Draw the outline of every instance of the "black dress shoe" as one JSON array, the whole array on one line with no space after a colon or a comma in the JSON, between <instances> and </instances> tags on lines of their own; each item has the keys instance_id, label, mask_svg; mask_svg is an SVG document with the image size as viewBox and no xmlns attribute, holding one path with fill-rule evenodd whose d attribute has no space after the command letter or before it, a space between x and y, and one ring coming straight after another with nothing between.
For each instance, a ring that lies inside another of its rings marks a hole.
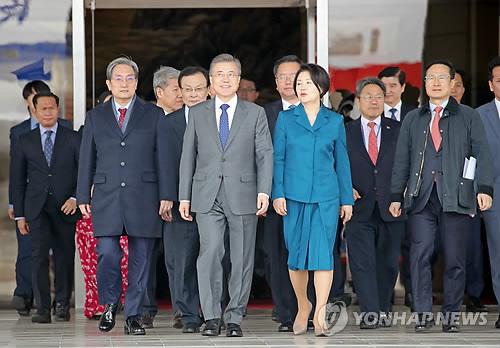
<instances>
[{"instance_id":1,"label":"black dress shoe","mask_svg":"<svg viewBox=\"0 0 500 348\"><path fill-rule=\"evenodd\" d=\"M145 330L139 322L139 321L136 316L131 316L125 321L124 332L125 334L140 335L144 335L146 334Z\"/></svg>"},{"instance_id":2,"label":"black dress shoe","mask_svg":"<svg viewBox=\"0 0 500 348\"><path fill-rule=\"evenodd\" d=\"M495 323L495 328L500 329L500 314L498 318L498 319Z\"/></svg>"},{"instance_id":3,"label":"black dress shoe","mask_svg":"<svg viewBox=\"0 0 500 348\"><path fill-rule=\"evenodd\" d=\"M57 302L56 306L55 319L57 321L69 321L70 319L70 317L69 306L61 302Z\"/></svg>"},{"instance_id":4,"label":"black dress shoe","mask_svg":"<svg viewBox=\"0 0 500 348\"><path fill-rule=\"evenodd\" d=\"M226 336L229 337L243 337L243 333L239 324L232 323L228 323L227 326Z\"/></svg>"},{"instance_id":5,"label":"black dress shoe","mask_svg":"<svg viewBox=\"0 0 500 348\"><path fill-rule=\"evenodd\" d=\"M48 310L39 309L36 313L32 315L32 322L35 323L51 323L51 315L50 310Z\"/></svg>"},{"instance_id":6,"label":"black dress shoe","mask_svg":"<svg viewBox=\"0 0 500 348\"><path fill-rule=\"evenodd\" d=\"M194 322L190 322L183 325L182 333L199 333L200 331L200 325Z\"/></svg>"},{"instance_id":7,"label":"black dress shoe","mask_svg":"<svg viewBox=\"0 0 500 348\"><path fill-rule=\"evenodd\" d=\"M412 310L413 313L413 299L412 294L407 292L406 294L405 292L404 305L408 307Z\"/></svg>"},{"instance_id":8,"label":"black dress shoe","mask_svg":"<svg viewBox=\"0 0 500 348\"><path fill-rule=\"evenodd\" d=\"M12 300L11 301L11 306L15 309L16 309L19 315L22 316L29 316L30 312L31 305L31 301L27 298L20 296L13 296Z\"/></svg>"},{"instance_id":9,"label":"black dress shoe","mask_svg":"<svg viewBox=\"0 0 500 348\"><path fill-rule=\"evenodd\" d=\"M470 312L476 313L477 312L489 312L488 308L483 304L481 303L480 298L473 296L469 296L468 300L466 304L466 310Z\"/></svg>"},{"instance_id":10,"label":"black dress shoe","mask_svg":"<svg viewBox=\"0 0 500 348\"><path fill-rule=\"evenodd\" d=\"M360 325L360 329L376 329L379 327L378 322L378 318L373 315L365 315L362 319Z\"/></svg>"},{"instance_id":11,"label":"black dress shoe","mask_svg":"<svg viewBox=\"0 0 500 348\"><path fill-rule=\"evenodd\" d=\"M293 322L291 321L287 321L282 323L281 323L278 329L278 332L293 332Z\"/></svg>"},{"instance_id":12,"label":"black dress shoe","mask_svg":"<svg viewBox=\"0 0 500 348\"><path fill-rule=\"evenodd\" d=\"M428 331L433 327L435 323L434 320L430 314L425 315L419 312L418 317L418 321L415 326L415 332L423 332Z\"/></svg>"},{"instance_id":13,"label":"black dress shoe","mask_svg":"<svg viewBox=\"0 0 500 348\"><path fill-rule=\"evenodd\" d=\"M445 324L443 323L442 327L442 331L446 333L458 333L462 330L460 330L460 326L455 322L450 322L449 324Z\"/></svg>"},{"instance_id":14,"label":"black dress shoe","mask_svg":"<svg viewBox=\"0 0 500 348\"><path fill-rule=\"evenodd\" d=\"M276 307L275 305L272 310L272 321L279 322L280 322L278 314Z\"/></svg>"},{"instance_id":15,"label":"black dress shoe","mask_svg":"<svg viewBox=\"0 0 500 348\"><path fill-rule=\"evenodd\" d=\"M202 336L216 336L220 335L221 330L220 323L220 319L215 318L217 319L213 319L207 320L204 328L202 332Z\"/></svg>"},{"instance_id":16,"label":"black dress shoe","mask_svg":"<svg viewBox=\"0 0 500 348\"><path fill-rule=\"evenodd\" d=\"M141 323L143 328L145 329L149 329L154 328L154 324L153 323L154 321L154 317L146 315L144 316L142 316Z\"/></svg>"},{"instance_id":17,"label":"black dress shoe","mask_svg":"<svg viewBox=\"0 0 500 348\"><path fill-rule=\"evenodd\" d=\"M182 313L180 311L176 311L174 314L173 323L173 327L177 329L182 329L183 327L182 320L181 322L181 317Z\"/></svg>"},{"instance_id":18,"label":"black dress shoe","mask_svg":"<svg viewBox=\"0 0 500 348\"><path fill-rule=\"evenodd\" d=\"M103 332L108 332L113 329L114 325L115 327L116 316L118 308L118 304L107 304L105 308L104 312L101 316L99 323L99 330Z\"/></svg>"}]
</instances>

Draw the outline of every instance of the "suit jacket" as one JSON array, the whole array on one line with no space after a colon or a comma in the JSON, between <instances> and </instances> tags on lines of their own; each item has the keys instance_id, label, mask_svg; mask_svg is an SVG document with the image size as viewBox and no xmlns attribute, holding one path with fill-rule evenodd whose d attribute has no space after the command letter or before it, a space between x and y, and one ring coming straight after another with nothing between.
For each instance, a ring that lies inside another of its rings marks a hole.
<instances>
[{"instance_id":1,"label":"suit jacket","mask_svg":"<svg viewBox=\"0 0 500 348\"><path fill-rule=\"evenodd\" d=\"M14 151L16 147L17 139L22 135L27 133L31 131L31 118L28 119L14 126L10 130L10 161L11 165L9 167L9 179L10 177L9 186L9 204L13 204L12 191L12 187L11 182L13 177L12 168L12 163L14 160ZM58 124L67 128L73 129L72 123L70 121L63 119L58 119Z\"/></svg>"},{"instance_id":2,"label":"suit jacket","mask_svg":"<svg viewBox=\"0 0 500 348\"><path fill-rule=\"evenodd\" d=\"M400 122L404 122L403 121L407 113L417 108L413 105L409 104L407 104L403 102L401 106L401 115Z\"/></svg>"},{"instance_id":3,"label":"suit jacket","mask_svg":"<svg viewBox=\"0 0 500 348\"><path fill-rule=\"evenodd\" d=\"M78 133L65 127L58 127L55 140L53 153L50 168L48 165L42 149L40 130L38 126L37 128L19 137L16 146L14 160L12 164L12 180L14 211L16 217L25 217L28 222L39 217L49 194L53 196L57 204L60 208L68 198L76 196L76 189L80 140ZM75 222L81 218L79 211L73 215L66 215L59 211L66 221Z\"/></svg>"},{"instance_id":4,"label":"suit jacket","mask_svg":"<svg viewBox=\"0 0 500 348\"><path fill-rule=\"evenodd\" d=\"M311 127L303 106L300 104L295 108L281 112L277 122L274 134L274 163L273 198L286 198L301 202L312 203L338 199L341 205L354 205L349 160L346 147L345 129L342 116L328 109L322 104L313 126Z\"/></svg>"},{"instance_id":5,"label":"suit jacket","mask_svg":"<svg viewBox=\"0 0 500 348\"><path fill-rule=\"evenodd\" d=\"M265 193L270 195L272 183L273 153L272 143L264 109L256 104L250 103L238 98L235 112L225 149L223 151L220 142L216 120L215 98L193 106L189 111L189 122L184 137L180 168L179 200L191 200L191 210L200 213L207 213L212 207L223 179L225 192L231 211L235 214L239 215L256 213L257 209L256 205L257 193Z\"/></svg>"},{"instance_id":6,"label":"suit jacket","mask_svg":"<svg viewBox=\"0 0 500 348\"><path fill-rule=\"evenodd\" d=\"M137 97L136 98L129 120L124 132L120 129L112 107L111 100L89 111L86 117L80 153L80 165L78 175L77 200L79 204L91 204L94 236L117 236L122 234L124 227L128 235L138 237L156 238L161 236L161 219L158 213L160 199L165 199L159 189L162 185L161 178L158 174L158 163L163 151L158 145L158 125L161 118L165 117L162 109ZM93 196L91 198L91 188L94 184Z\"/></svg>"},{"instance_id":7,"label":"suit jacket","mask_svg":"<svg viewBox=\"0 0 500 348\"><path fill-rule=\"evenodd\" d=\"M493 190L493 205L489 210L482 213L491 214L498 214L500 210L500 161L498 160L500 148L500 121L497 109L495 103L495 99L489 103L483 105L477 108L484 126L491 153L494 159L493 164L494 187Z\"/></svg>"},{"instance_id":8,"label":"suit jacket","mask_svg":"<svg viewBox=\"0 0 500 348\"><path fill-rule=\"evenodd\" d=\"M376 201L383 221L397 221L405 218L403 215L399 218L395 218L389 213L390 197L390 184L397 143L400 127L400 122L385 117L381 117L380 132L380 146L376 166L371 160L366 149L361 128L361 118L353 121L346 125L346 130L347 146L351 168L353 188L357 190L361 198L355 201L353 212L352 221L362 222L367 221L371 218Z\"/></svg>"},{"instance_id":9,"label":"suit jacket","mask_svg":"<svg viewBox=\"0 0 500 348\"><path fill-rule=\"evenodd\" d=\"M269 129L270 129L271 137L274 138L274 131L278 116L281 111L283 111L283 104L281 99L276 100L276 101L266 104L263 106L266 113Z\"/></svg>"}]
</instances>

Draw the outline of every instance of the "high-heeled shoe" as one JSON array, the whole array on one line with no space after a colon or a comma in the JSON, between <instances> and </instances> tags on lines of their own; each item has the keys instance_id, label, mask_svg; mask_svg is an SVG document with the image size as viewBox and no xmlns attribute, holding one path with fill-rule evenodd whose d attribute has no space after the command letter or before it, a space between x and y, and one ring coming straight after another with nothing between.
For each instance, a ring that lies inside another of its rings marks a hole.
<instances>
[{"instance_id":1,"label":"high-heeled shoe","mask_svg":"<svg viewBox=\"0 0 500 348\"><path fill-rule=\"evenodd\" d=\"M298 324L296 320L295 321L293 325L293 331L295 335L301 335L307 332L308 320L306 320L305 324ZM309 316L312 310L312 305L309 301L309 306L310 308L307 318L309 318Z\"/></svg>"},{"instance_id":2,"label":"high-heeled shoe","mask_svg":"<svg viewBox=\"0 0 500 348\"><path fill-rule=\"evenodd\" d=\"M316 337L321 337L328 336L329 334L329 332L327 328L322 327L316 328L315 326L314 332Z\"/></svg>"}]
</instances>

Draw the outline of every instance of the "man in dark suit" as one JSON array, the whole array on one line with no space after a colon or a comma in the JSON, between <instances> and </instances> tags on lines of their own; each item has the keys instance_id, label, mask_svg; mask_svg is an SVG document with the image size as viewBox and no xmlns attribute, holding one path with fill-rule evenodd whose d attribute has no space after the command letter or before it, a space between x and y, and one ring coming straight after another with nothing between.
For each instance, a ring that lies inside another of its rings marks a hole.
<instances>
[{"instance_id":1,"label":"man in dark suit","mask_svg":"<svg viewBox=\"0 0 500 348\"><path fill-rule=\"evenodd\" d=\"M272 182L273 152L271 139L264 109L254 104L241 100L236 96L241 72L240 61L229 54L220 54L212 60L210 68L210 81L216 94L215 98L192 107L189 111L189 120L184 137L180 168L179 196L181 217L186 220L193 220L189 210L195 211L200 239L200 251L197 263L199 289L201 306L207 323L202 334L208 336L220 335L220 328L223 269L221 263L224 253L224 236L227 226L229 230L231 274L229 282L229 293L230 301L224 313L228 337L239 337L243 335L240 324L249 298L253 266L257 217L267 211Z\"/></svg>"},{"instance_id":2,"label":"man in dark suit","mask_svg":"<svg viewBox=\"0 0 500 348\"><path fill-rule=\"evenodd\" d=\"M347 146L352 175L353 193L355 202L352 220L347 223L345 231L349 253L349 262L356 293L361 311L364 315L359 328L366 329L391 326L391 319L388 314L391 306L391 298L398 273L400 245L404 230L404 222L405 216L393 217L388 210L390 202L390 182L396 147L400 126L400 122L382 116L384 102L385 86L378 78L362 78L357 84L356 95L361 117L348 123L346 127Z\"/></svg>"},{"instance_id":3,"label":"man in dark suit","mask_svg":"<svg viewBox=\"0 0 500 348\"><path fill-rule=\"evenodd\" d=\"M174 201L171 219L166 218L163 230L163 238L165 257L165 263L169 277L169 285L174 308L180 310L183 329L183 333L197 333L202 322L199 313L199 298L196 263L199 251L199 237L196 221L187 221L181 218L179 211L178 193L179 181L179 170L184 133L188 122L188 114L191 107L207 99L209 79L207 70L200 67L188 67L181 71L178 79L184 103L184 107L170 114L160 121L161 146L168 150L167 157L160 161L160 175L165 175L167 179L172 177L176 179L170 181L172 187L169 191L173 195L167 199Z\"/></svg>"},{"instance_id":4,"label":"man in dark suit","mask_svg":"<svg viewBox=\"0 0 500 348\"><path fill-rule=\"evenodd\" d=\"M436 234L440 234L443 247L444 265L444 298L442 308L442 331L451 333L460 332L460 328L457 322L465 286L466 239L470 224L470 214L477 214L477 205L482 212L491 208L493 192L493 172L491 156L483 125L476 111L464 105L458 104L451 94L455 72L453 65L446 61L434 61L425 68L425 86L429 102L408 114L402 124L398 141L392 175L390 212L394 217L401 216L403 200L404 208L408 215L408 225L411 244L410 251L413 303L418 319L415 330L421 332L429 330L435 324L432 315L432 290L430 257L432 253ZM473 161L473 157L477 160L475 175L464 173L468 160ZM474 188L474 180L477 184L477 195Z\"/></svg>"},{"instance_id":5,"label":"man in dark suit","mask_svg":"<svg viewBox=\"0 0 500 348\"><path fill-rule=\"evenodd\" d=\"M75 251L74 238L76 221L82 217L77 210L75 197L80 139L78 133L58 125L59 98L50 92L39 92L33 99L36 117L39 122L38 127L19 138L16 146L14 160L12 164L12 188L15 218L21 235L31 235L32 251L32 279L34 296L37 304L37 311L32 317L32 322L43 323L51 323L51 302L49 272L49 249L52 247L56 256L55 263L56 285L56 321L66 321L70 320L69 305L73 280L74 256Z\"/></svg>"},{"instance_id":6,"label":"man in dark suit","mask_svg":"<svg viewBox=\"0 0 500 348\"><path fill-rule=\"evenodd\" d=\"M163 150L157 147L158 134L157 129L159 121L164 115L162 109L135 96L138 80L138 68L136 63L123 56L112 61L106 69L107 85L113 96L109 101L89 111L86 118L80 154L77 197L79 207L83 214L90 215L91 203L94 235L98 240L96 251L98 256L97 275L99 302L106 305L105 310L100 320L99 329L105 332L110 331L114 326L122 287L120 261L123 255L119 242L121 234L128 235L129 258L128 265L128 287L125 296L124 314L126 334L144 335L145 331L139 321L142 312L143 300L146 289L153 245L156 239L161 236L162 221L160 215L171 209L172 203L163 199L164 193L159 190L167 186L159 176L157 166Z\"/></svg>"},{"instance_id":7,"label":"man in dark suit","mask_svg":"<svg viewBox=\"0 0 500 348\"><path fill-rule=\"evenodd\" d=\"M21 316L28 316L33 302L33 294L31 278L32 278L31 238L20 233L16 223L16 235L18 243L18 250L16 262L16 288L11 303ZM38 80L33 80L25 85L22 92L23 97L30 117L24 121L10 129L10 156L9 177L13 178L12 171L12 164L14 161L14 151L17 140L20 136L29 132L38 126L32 99L36 93L44 91L50 91L49 86L42 81ZM14 221L14 209L12 195L12 179L9 182L9 204L8 215ZM72 123L63 119L58 119L59 125L72 129Z\"/></svg>"},{"instance_id":8,"label":"man in dark suit","mask_svg":"<svg viewBox=\"0 0 500 348\"><path fill-rule=\"evenodd\" d=\"M500 311L500 208L500 162L498 159L500 155L500 55L489 61L488 68L489 89L494 93L494 100L484 105L480 106L477 110L485 127L487 138L492 156L495 160L493 165L494 185L493 193L494 195L492 207L488 211L484 211L482 214L486 229L488 247L491 269L492 283L494 292L497 300L499 313ZM496 329L500 329L500 314L495 324Z\"/></svg>"},{"instance_id":9,"label":"man in dark suit","mask_svg":"<svg viewBox=\"0 0 500 348\"><path fill-rule=\"evenodd\" d=\"M280 332L293 332L293 322L297 313L297 301L290 281L287 262L288 260L288 251L284 242L283 222L282 217L276 213L274 209L271 205L264 220L264 233L266 253L269 264L269 275L270 285L277 318L280 323L278 330ZM294 107L300 103L293 87L294 77L303 62L295 55L290 55L281 58L274 63L273 72L275 78L276 86L281 98L273 102L264 105L271 135L274 135L274 129L279 113L283 110Z\"/></svg>"},{"instance_id":10,"label":"man in dark suit","mask_svg":"<svg viewBox=\"0 0 500 348\"><path fill-rule=\"evenodd\" d=\"M388 66L381 71L378 75L378 78L384 83L386 90L386 94L384 100L384 111L383 115L388 118L402 122L408 112L415 109L415 106L402 102L401 97L405 90L406 86L406 73L398 67L394 66ZM401 250L402 261L401 266L401 281L405 289L405 293L404 304L412 309L412 302L411 279L409 255L410 243L407 231L409 229L405 228L404 235L402 239Z\"/></svg>"}]
</instances>

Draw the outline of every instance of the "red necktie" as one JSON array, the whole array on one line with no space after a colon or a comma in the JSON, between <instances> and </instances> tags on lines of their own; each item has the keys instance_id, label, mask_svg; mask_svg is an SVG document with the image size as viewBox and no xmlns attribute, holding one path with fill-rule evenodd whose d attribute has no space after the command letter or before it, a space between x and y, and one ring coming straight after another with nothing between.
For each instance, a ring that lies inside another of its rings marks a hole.
<instances>
[{"instance_id":1,"label":"red necktie","mask_svg":"<svg viewBox=\"0 0 500 348\"><path fill-rule=\"evenodd\" d=\"M439 126L440 114L443 108L439 106L435 108L435 115L432 123L431 130L432 141L433 141L436 151L436 153L439 149L441 142L441 138Z\"/></svg>"},{"instance_id":2,"label":"red necktie","mask_svg":"<svg viewBox=\"0 0 500 348\"><path fill-rule=\"evenodd\" d=\"M127 111L127 109L125 108L120 108L118 111L120 112L119 121L118 121L120 129L122 128L124 120L125 115Z\"/></svg>"},{"instance_id":3,"label":"red necktie","mask_svg":"<svg viewBox=\"0 0 500 348\"><path fill-rule=\"evenodd\" d=\"M374 128L376 124L375 122L369 122L368 125L371 129L369 134L369 138L368 153L374 165L376 164L377 159L378 155L378 151L377 138Z\"/></svg>"}]
</instances>

